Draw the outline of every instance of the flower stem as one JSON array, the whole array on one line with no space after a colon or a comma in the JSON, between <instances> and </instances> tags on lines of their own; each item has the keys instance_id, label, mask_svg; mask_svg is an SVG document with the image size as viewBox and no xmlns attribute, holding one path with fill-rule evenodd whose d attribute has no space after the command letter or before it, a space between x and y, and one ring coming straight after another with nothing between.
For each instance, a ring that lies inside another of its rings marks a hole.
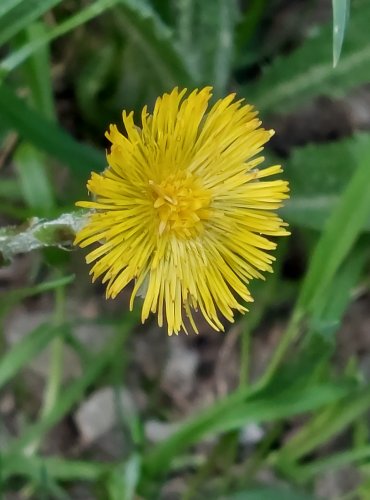
<instances>
[{"instance_id":1,"label":"flower stem","mask_svg":"<svg viewBox=\"0 0 370 500\"><path fill-rule=\"evenodd\" d=\"M9 227L1 228L0 233L0 262L10 260L16 255L20 253L26 253L33 250L53 246L61 247L70 246L73 242L76 233L86 222L86 213L82 212L66 213L53 220L48 220L33 218L29 221L26 227Z\"/></svg>"}]
</instances>

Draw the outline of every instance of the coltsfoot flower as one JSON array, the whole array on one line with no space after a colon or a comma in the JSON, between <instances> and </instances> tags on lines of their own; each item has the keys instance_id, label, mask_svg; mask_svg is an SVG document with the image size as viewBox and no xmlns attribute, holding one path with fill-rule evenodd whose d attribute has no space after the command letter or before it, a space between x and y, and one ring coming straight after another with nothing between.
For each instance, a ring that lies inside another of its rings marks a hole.
<instances>
[{"instance_id":1,"label":"coltsfoot flower","mask_svg":"<svg viewBox=\"0 0 370 500\"><path fill-rule=\"evenodd\" d=\"M220 315L233 323L235 310L242 313L246 311L245 303L253 301L248 288L249 280L263 277L262 272L272 272L273 257L268 253L277 246L268 237L287 236L286 224L275 212L288 196L288 182L281 180L264 180L283 171L279 165L260 168L264 158L258 155L274 132L263 128L255 110L231 94L208 107L213 88L207 87L186 95L186 90L175 90L157 99L152 115L143 107L140 125L135 125L133 113L123 112L124 135L112 124L106 136L112 144L107 157L109 167L101 174L93 173L86 187L94 196L93 201L81 201L76 205L91 209L86 225L78 232L75 243L83 248L94 243L100 244L86 256L87 263L94 263L91 272L94 280L102 275L107 297L114 298L133 280L130 309L137 295L143 296L142 321L146 320L151 312L157 314L160 327L166 322L169 335L185 329L184 316L188 317L192 328L197 332L192 313L198 309L213 329L224 330Z\"/></svg>"}]
</instances>

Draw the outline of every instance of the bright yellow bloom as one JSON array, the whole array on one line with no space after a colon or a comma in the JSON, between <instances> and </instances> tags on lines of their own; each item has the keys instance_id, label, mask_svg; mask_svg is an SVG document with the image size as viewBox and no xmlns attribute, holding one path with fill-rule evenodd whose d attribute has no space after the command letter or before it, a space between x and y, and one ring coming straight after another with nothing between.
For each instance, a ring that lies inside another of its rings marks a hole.
<instances>
[{"instance_id":1,"label":"bright yellow bloom","mask_svg":"<svg viewBox=\"0 0 370 500\"><path fill-rule=\"evenodd\" d=\"M266 181L262 178L281 173L280 165L258 168L265 158L258 155L274 132L260 127L261 123L252 107L236 100L233 93L208 108L212 87L206 87L185 97L186 91L177 89L157 99L152 115L143 107L140 126L135 126L133 113L122 112L126 136L112 124L106 135L112 144L108 159L109 167L101 174L93 173L87 185L89 191L94 194L94 201L77 202L78 206L92 209L85 227L78 233L75 243L83 247L96 243L100 243L86 258L88 264L94 262L91 272L93 280L103 275L107 297L115 298L128 283L134 281L130 308L136 295L143 295L142 322L146 320L151 312L157 314L160 327L166 321L169 335L185 329L183 315L188 316L191 326L197 331L191 312L199 309L214 330L223 330L220 314L233 323L235 310L241 312L248 311L243 303L253 301L247 286L252 278L263 278L261 272L272 271L271 264L275 258L267 253L277 246L264 236L287 236L286 224L274 213L288 196L288 182L281 180Z\"/></svg>"}]
</instances>

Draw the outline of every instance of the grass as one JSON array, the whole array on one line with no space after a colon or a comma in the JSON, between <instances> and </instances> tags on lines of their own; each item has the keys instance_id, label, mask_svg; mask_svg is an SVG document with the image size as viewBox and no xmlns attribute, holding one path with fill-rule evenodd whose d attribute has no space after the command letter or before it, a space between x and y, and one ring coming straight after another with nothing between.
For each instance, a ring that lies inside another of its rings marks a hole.
<instances>
[{"instance_id":1,"label":"grass","mask_svg":"<svg viewBox=\"0 0 370 500\"><path fill-rule=\"evenodd\" d=\"M103 133L109 123L118 122L122 108L138 110L175 85L193 87L213 84L217 98L232 89L258 107L267 123L272 113L279 113L280 121L289 110L296 111L320 95L337 98L370 81L370 49L366 26L370 8L364 1L355 2L349 15L349 2L333 2L334 36L332 20L311 27L313 35L296 41L280 28L290 50L274 51L266 60L265 43L273 30L273 19L281 10L281 2L252 1L244 10L235 1L167 0L97 0L86 3L43 0L3 0L0 6L0 110L0 139L4 153L0 155L1 261L10 274L10 283L5 282L0 304L0 498L15 492L22 498L74 498L75 485L85 485L92 498L114 500L165 498L174 477L183 485L177 498L271 499L316 499L315 481L325 473L355 467L361 476L354 489L343 493L343 498L369 498L369 426L370 393L359 355L347 357L345 366L339 366L334 355L339 349L337 337L344 316L359 296L369 294L370 136L366 131L345 139L298 147L281 161L293 195L283 214L291 224L293 238L279 249L273 277L256 285L250 313L236 324L237 339L233 348L238 360L238 381L202 409L192 409L184 419L176 413L176 399L163 388L161 368L151 373L148 358L137 362L136 344L145 343L155 359L158 340L151 325L140 326L138 312L129 313L124 302L106 306L101 288L89 284L79 251L67 251L83 214L74 211L73 202L85 193L85 182L90 172L105 169ZM69 425L77 410L90 394L107 385L113 389L119 431L125 445L117 456L102 460L75 435L76 446L66 443L55 453L46 450L62 425ZM46 304L48 313L41 325L30 329L14 346L9 343L7 325L13 316L32 314ZM27 385L31 362L49 347L48 377L35 395ZM260 335L267 335L277 321L282 327L273 350L266 344L267 362L256 378L253 367ZM153 444L144 431L150 418L178 424L172 433ZM250 424L258 425L263 437L244 452L239 436ZM130 407L119 398L121 387L144 394L145 407ZM78 336L83 327L93 330L101 329L101 347L95 351ZM180 338L167 338L163 330L159 365L166 367L168 351L182 345ZM15 401L17 432L10 432L9 418L1 403L9 393ZM72 351L82 372L79 377L65 380L68 351ZM305 260L304 269L293 282L285 268L291 258ZM218 352L224 352L234 333L232 328L216 340ZM269 469L280 479L267 485L260 481L259 471ZM199 390L202 378L196 374L191 390ZM23 258L27 271L16 278ZM190 344L200 358L203 352ZM208 331L201 338L215 335Z\"/></svg>"}]
</instances>

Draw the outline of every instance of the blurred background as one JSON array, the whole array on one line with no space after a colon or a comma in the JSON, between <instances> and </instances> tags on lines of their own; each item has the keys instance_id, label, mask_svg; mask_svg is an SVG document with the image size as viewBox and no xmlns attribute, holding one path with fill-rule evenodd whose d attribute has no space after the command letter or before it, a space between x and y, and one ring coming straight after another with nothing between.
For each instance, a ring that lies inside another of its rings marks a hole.
<instances>
[{"instance_id":1,"label":"blurred background","mask_svg":"<svg viewBox=\"0 0 370 500\"><path fill-rule=\"evenodd\" d=\"M153 499L301 500L370 498L369 390L370 360L369 232L370 228L370 3L362 0L114 0L0 0L0 320L0 498L108 500ZM151 108L157 96L175 87L198 88L212 84L215 99L233 92L258 108L265 127L276 131L265 152L266 164L281 163L291 187L291 199L280 212L290 225L293 236L279 243L273 275L251 285L255 301L248 314L227 327L225 335L215 332L199 317L200 334L170 336L156 325L155 317L142 326L137 312L128 313L129 289L113 301L106 301L103 284L91 284L84 251L73 249L75 200L86 199L86 181L91 172L105 169L106 132L110 123L120 124L122 109L140 111L146 103Z\"/></svg>"}]
</instances>

